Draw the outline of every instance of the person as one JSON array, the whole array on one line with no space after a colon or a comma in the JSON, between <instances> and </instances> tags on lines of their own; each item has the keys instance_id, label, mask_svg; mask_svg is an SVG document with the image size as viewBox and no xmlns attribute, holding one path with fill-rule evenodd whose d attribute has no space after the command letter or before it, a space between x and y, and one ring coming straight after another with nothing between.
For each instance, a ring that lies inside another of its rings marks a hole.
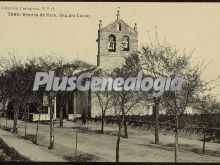
<instances>
[{"instance_id":1,"label":"person","mask_svg":"<svg viewBox=\"0 0 220 165\"><path fill-rule=\"evenodd\" d=\"M82 125L85 125L86 123L86 112L84 110L82 113Z\"/></svg>"}]
</instances>

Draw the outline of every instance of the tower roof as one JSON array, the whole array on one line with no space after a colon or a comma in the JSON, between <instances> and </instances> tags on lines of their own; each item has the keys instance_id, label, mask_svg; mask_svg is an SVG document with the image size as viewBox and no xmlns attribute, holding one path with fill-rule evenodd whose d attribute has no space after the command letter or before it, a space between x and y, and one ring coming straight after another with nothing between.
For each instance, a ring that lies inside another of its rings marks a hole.
<instances>
[{"instance_id":1,"label":"tower roof","mask_svg":"<svg viewBox=\"0 0 220 165\"><path fill-rule=\"evenodd\" d=\"M118 7L116 17L117 15L116 20L109 24L105 26L102 26L102 22L100 21L99 25L99 29L105 30L108 31L108 30L111 31L116 28L119 23L120 23L122 27L125 27L122 29L126 29L130 31L131 32L137 32L137 26L136 22L134 28L130 26L124 21L120 18L120 7Z\"/></svg>"},{"instance_id":2,"label":"tower roof","mask_svg":"<svg viewBox=\"0 0 220 165\"><path fill-rule=\"evenodd\" d=\"M116 28L119 22L120 23L121 23L122 28L123 27L127 27L122 29L127 29L131 32L136 32L135 29L130 26L124 21L121 19L118 20L115 20L115 21L107 25L102 27L101 29L104 30L108 31L108 30L112 32L112 30Z\"/></svg>"}]
</instances>

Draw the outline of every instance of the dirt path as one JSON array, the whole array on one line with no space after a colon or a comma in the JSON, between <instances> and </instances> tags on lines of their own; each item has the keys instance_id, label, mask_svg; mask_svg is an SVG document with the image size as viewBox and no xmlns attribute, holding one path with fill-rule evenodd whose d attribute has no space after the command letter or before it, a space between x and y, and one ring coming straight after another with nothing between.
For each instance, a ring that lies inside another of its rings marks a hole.
<instances>
[{"instance_id":1,"label":"dirt path","mask_svg":"<svg viewBox=\"0 0 220 165\"><path fill-rule=\"evenodd\" d=\"M22 155L27 157L30 158L31 161L57 161L55 162L65 161L65 160L61 158L46 151L43 147L37 146L33 144L29 141L21 139L18 138L11 133L7 131L0 129L0 136L9 146L14 148L16 150Z\"/></svg>"},{"instance_id":2,"label":"dirt path","mask_svg":"<svg viewBox=\"0 0 220 165\"><path fill-rule=\"evenodd\" d=\"M172 148L165 146L159 146L151 143L153 140L153 134L144 131L132 129L129 128L129 139L122 138L120 146L120 161L125 162L174 162L174 152ZM48 150L47 148L49 144L49 126L41 124L39 128L39 134L40 136L38 144L42 146L48 152L55 155L60 156L65 156L74 155L75 143L75 134L74 123L65 121L64 124L64 128L59 128L57 123L55 126L55 148L52 150ZM94 154L101 158L97 161L115 161L115 153L116 137L111 135L101 135L91 131L87 132L78 132L78 150L87 153ZM179 162L220 162L220 157L198 154L194 152L187 150L181 150L179 153ZM202 143L197 140L193 140L185 138L180 138L180 144L189 144L197 147L201 147ZM165 144L173 143L173 137L170 135L161 135L161 142ZM28 123L28 134L34 134L35 132L36 124L32 123ZM18 126L19 134L24 136L24 123L19 120ZM220 145L212 143L207 143L207 148L209 149L220 150ZM104 128L108 132L113 132L113 133L117 131L117 127L112 126L108 126ZM93 124L89 124L88 127L92 130L99 130L100 125ZM9 122L9 125L12 126L12 122Z\"/></svg>"}]
</instances>

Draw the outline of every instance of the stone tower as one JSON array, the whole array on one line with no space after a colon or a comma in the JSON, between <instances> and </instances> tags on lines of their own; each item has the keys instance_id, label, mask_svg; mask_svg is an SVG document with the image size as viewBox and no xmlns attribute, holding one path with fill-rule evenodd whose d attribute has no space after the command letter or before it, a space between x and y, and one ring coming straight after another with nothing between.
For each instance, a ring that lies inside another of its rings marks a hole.
<instances>
[{"instance_id":1,"label":"stone tower","mask_svg":"<svg viewBox=\"0 0 220 165\"><path fill-rule=\"evenodd\" d=\"M103 69L112 69L116 67L120 67L124 62L125 57L129 55L131 53L138 50L138 38L137 25L135 22L134 28L131 27L121 19L120 18L120 12L118 8L117 12L117 16L115 21L106 26L102 27L102 22L100 19L98 34L98 40L97 38L98 45L97 66L98 66Z\"/></svg>"}]
</instances>

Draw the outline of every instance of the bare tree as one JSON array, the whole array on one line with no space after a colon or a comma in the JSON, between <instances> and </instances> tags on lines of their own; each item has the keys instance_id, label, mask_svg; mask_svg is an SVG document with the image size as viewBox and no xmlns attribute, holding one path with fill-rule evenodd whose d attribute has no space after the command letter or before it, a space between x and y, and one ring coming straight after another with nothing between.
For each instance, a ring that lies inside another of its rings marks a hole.
<instances>
[{"instance_id":1,"label":"bare tree","mask_svg":"<svg viewBox=\"0 0 220 165\"><path fill-rule=\"evenodd\" d=\"M47 102L50 120L49 127L50 125L50 146L47 148L52 149L54 148L54 106L53 106L57 95L57 91L44 91L43 94L47 98ZM46 72L53 71L58 67L62 65L63 61L62 59L59 59L49 56L45 57L39 57L39 58L35 60L35 64L39 67L39 71L44 71ZM38 92L37 90L36 92Z\"/></svg>"},{"instance_id":2,"label":"bare tree","mask_svg":"<svg viewBox=\"0 0 220 165\"><path fill-rule=\"evenodd\" d=\"M47 96L48 106L49 112L50 122L49 126L50 124L50 146L47 148L52 149L54 148L54 109L55 111L53 104L54 106L54 100L56 96L56 92L51 92L46 94Z\"/></svg>"},{"instance_id":3,"label":"bare tree","mask_svg":"<svg viewBox=\"0 0 220 165\"><path fill-rule=\"evenodd\" d=\"M159 145L159 106L163 104L165 108L171 110L172 112L171 114L175 116L176 129L175 134L175 162L178 158L178 133L180 118L190 104L194 103L199 94L204 92L208 90L207 85L213 82L213 80L209 82L202 80L202 75L205 71L209 63L205 64L204 62L199 62L193 66L191 60L192 54L193 56L193 51L186 54L185 50L181 51L178 49L171 47L166 41L162 42L160 41L157 30L155 28L155 37L154 43L148 32L148 35L150 42L148 45L143 47L141 51L141 64L144 70L150 75L154 77L160 76L164 76L166 79L175 77L176 76L183 76L185 84L184 82L183 88L181 92L172 92L174 91L165 92L165 95L158 98L153 98L154 105L153 108L153 112L155 120L155 143ZM215 85L212 87L210 88L215 88Z\"/></svg>"},{"instance_id":4,"label":"bare tree","mask_svg":"<svg viewBox=\"0 0 220 165\"><path fill-rule=\"evenodd\" d=\"M167 59L162 61L168 63L166 64L173 68L169 68L176 74L171 76L171 80L172 79L176 76L180 76L183 78L183 82L181 91L174 91L170 90L165 92L163 96L163 104L166 109L167 109L167 113L172 115L174 116L175 124L175 156L174 158L175 162L178 162L178 151L179 149L178 144L179 128L181 116L183 115L188 107L193 104L201 93L205 92L206 88L206 81L202 79L202 75L204 71L204 68L206 68L206 65L200 63L194 66L192 65L190 61L191 55L183 55L181 56L175 52L174 52L170 54L166 53L169 55Z\"/></svg>"},{"instance_id":5,"label":"bare tree","mask_svg":"<svg viewBox=\"0 0 220 165\"><path fill-rule=\"evenodd\" d=\"M34 144L37 144L38 140L38 133L40 121L41 114L43 110L43 105L42 100L37 108L38 114L38 119L35 133L35 137L33 141Z\"/></svg>"},{"instance_id":6,"label":"bare tree","mask_svg":"<svg viewBox=\"0 0 220 165\"><path fill-rule=\"evenodd\" d=\"M183 77L184 82L182 90L177 92L176 91L166 90L163 96L159 98L154 98L154 105L155 127L155 143L159 143L159 122L158 118L159 114L159 104L161 104L167 109L167 113L174 116L176 129L175 130L175 162L179 161L178 160L178 134L180 119L182 115L185 111L187 107L194 103L196 98L203 92L207 91L206 87L209 82L202 80L202 76L208 64L204 64L203 62L198 62L198 64L193 65L191 61L191 56L192 58L193 51L187 54L185 50L181 51L175 48L171 47L168 43L159 41L158 33L156 31L155 36L155 43L153 43L149 35L150 44L142 48L142 53L141 51L142 57L142 67L146 70L148 74L154 77L160 76L164 76L165 80L169 79L173 79L174 77L179 76Z\"/></svg>"},{"instance_id":7,"label":"bare tree","mask_svg":"<svg viewBox=\"0 0 220 165\"><path fill-rule=\"evenodd\" d=\"M201 96L197 102L195 107L199 110L201 114L199 116L199 124L198 122L199 127L201 127L203 135L203 141L202 139L203 144L202 153L205 154L205 151L206 139L209 132L208 130L212 128L213 129L214 129L216 124L214 118L216 100L215 97L209 94L208 95L202 96Z\"/></svg>"},{"instance_id":8,"label":"bare tree","mask_svg":"<svg viewBox=\"0 0 220 165\"><path fill-rule=\"evenodd\" d=\"M141 102L143 98L143 93L141 92L131 91L127 91L123 90L119 92L115 91L111 93L112 95L112 103L114 107L115 113L117 119L118 129L118 133L116 147L116 162L119 162L119 150L120 146L121 130L123 124L124 126L124 138L128 138L127 128L126 119L126 115L130 112L131 112L134 107ZM115 68L113 71L113 77L122 77L126 79L127 78L131 76L136 76L140 70L139 59L138 55L136 54L131 54L130 56L126 58L125 65L124 64L122 68Z\"/></svg>"},{"instance_id":9,"label":"bare tree","mask_svg":"<svg viewBox=\"0 0 220 165\"><path fill-rule=\"evenodd\" d=\"M6 69L8 70L5 70L5 73L9 81L8 84L8 95L9 99L13 102L14 114L14 119L13 132L16 133L17 133L17 122L18 118L19 110L24 102L32 92L32 87L33 83L32 76L33 74L26 65L22 64L21 61L14 56L11 57L7 60L11 62L11 66Z\"/></svg>"},{"instance_id":10,"label":"bare tree","mask_svg":"<svg viewBox=\"0 0 220 165\"><path fill-rule=\"evenodd\" d=\"M115 114L117 119L118 129L118 133L116 147L116 162L119 162L119 153L120 143L121 133L122 125L124 125L124 130L125 136L126 138L127 130L125 123L125 118L128 113L131 112L133 107L139 103L142 99L142 97L140 93L138 95L138 92L131 92L130 90L129 95L124 93L126 92L114 92L112 95L114 96L112 101L113 107L114 105ZM129 104L128 102L129 100Z\"/></svg>"},{"instance_id":11,"label":"bare tree","mask_svg":"<svg viewBox=\"0 0 220 165\"><path fill-rule=\"evenodd\" d=\"M0 128L1 126L1 120L3 116L5 116L6 122L7 123L6 109L6 105L8 98L8 79L6 75L5 77L5 73L6 72L2 71L0 77L0 100L2 103L2 112L0 116Z\"/></svg>"},{"instance_id":12,"label":"bare tree","mask_svg":"<svg viewBox=\"0 0 220 165\"><path fill-rule=\"evenodd\" d=\"M169 63L164 62L163 59L166 60L171 53L176 53L175 51L173 52L169 52L171 51L169 46L165 42L161 43L159 38L157 29L155 28L154 42L152 39L149 33L148 34L149 41L150 41L148 45L142 47L141 52L141 65L146 74L150 76L155 78L163 75L171 71L171 67L169 67ZM154 97L152 96L150 101L147 97L148 101L154 102L153 107L154 124L155 138L155 144L159 144L159 118L159 107L161 106L162 96L158 97Z\"/></svg>"},{"instance_id":13,"label":"bare tree","mask_svg":"<svg viewBox=\"0 0 220 165\"><path fill-rule=\"evenodd\" d=\"M112 97L111 93L107 91L104 92L100 91L96 91L95 93L98 99L99 104L101 109L101 115L102 119L101 124L101 134L105 133L104 132L104 124L106 113L107 110L111 108L112 108L112 106L111 101ZM95 71L94 75L96 76L103 77L107 77L111 74L109 74L105 72L101 69L97 69L99 70Z\"/></svg>"},{"instance_id":14,"label":"bare tree","mask_svg":"<svg viewBox=\"0 0 220 165\"><path fill-rule=\"evenodd\" d=\"M102 121L101 124L101 134L105 133L104 132L104 124L106 113L107 110L112 107L111 101L112 97L113 96L109 93L111 92L101 92L97 91L96 93L97 99L98 97L99 104L101 108Z\"/></svg>"}]
</instances>

